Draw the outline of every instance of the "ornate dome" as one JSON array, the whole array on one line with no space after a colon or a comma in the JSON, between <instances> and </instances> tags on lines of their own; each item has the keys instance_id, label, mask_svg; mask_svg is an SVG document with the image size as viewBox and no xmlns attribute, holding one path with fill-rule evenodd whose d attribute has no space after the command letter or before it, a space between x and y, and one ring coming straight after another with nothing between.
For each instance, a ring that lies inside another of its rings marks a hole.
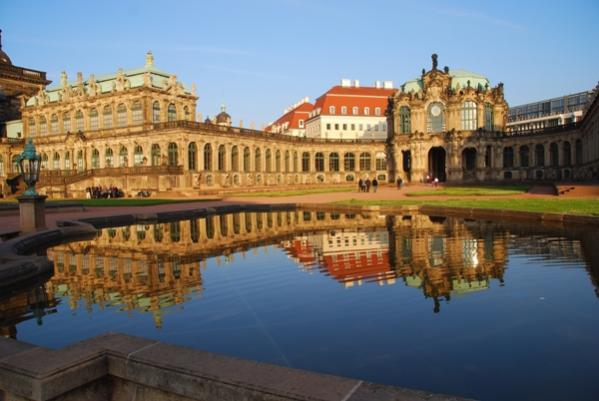
<instances>
[{"instance_id":1,"label":"ornate dome","mask_svg":"<svg viewBox=\"0 0 599 401\"><path fill-rule=\"evenodd\" d=\"M216 124L230 125L231 123L231 116L227 113L226 112L226 108L223 104L221 107L221 111L216 117Z\"/></svg>"},{"instance_id":2,"label":"ornate dome","mask_svg":"<svg viewBox=\"0 0 599 401\"><path fill-rule=\"evenodd\" d=\"M5 64L12 65L12 63L8 55L3 51L2 52L2 47L1 36L2 30L0 30L0 64Z\"/></svg>"},{"instance_id":3,"label":"ornate dome","mask_svg":"<svg viewBox=\"0 0 599 401\"><path fill-rule=\"evenodd\" d=\"M461 88L468 86L468 81L470 81L470 86L475 89L479 87L483 88L487 85L490 86L490 82L485 76L475 73L469 71L456 69L457 70L450 70L449 74L452 78L452 89L455 89L459 83Z\"/></svg>"}]
</instances>

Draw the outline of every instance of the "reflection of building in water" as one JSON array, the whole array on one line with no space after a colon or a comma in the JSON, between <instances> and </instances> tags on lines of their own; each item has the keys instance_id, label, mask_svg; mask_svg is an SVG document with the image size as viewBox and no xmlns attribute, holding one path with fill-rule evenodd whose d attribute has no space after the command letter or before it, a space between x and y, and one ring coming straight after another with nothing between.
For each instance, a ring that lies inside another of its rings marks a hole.
<instances>
[{"instance_id":1,"label":"reflection of building in water","mask_svg":"<svg viewBox=\"0 0 599 401\"><path fill-rule=\"evenodd\" d=\"M361 285L364 279L375 281L380 284L389 283L394 283L395 277L389 266L388 253L388 235L387 230L382 228L370 230L367 228L350 230L331 230L308 234L286 242L283 246L296 260L309 268L314 265L318 266L322 272L349 287L355 284Z\"/></svg>"},{"instance_id":2,"label":"reflection of building in water","mask_svg":"<svg viewBox=\"0 0 599 401\"><path fill-rule=\"evenodd\" d=\"M390 262L397 275L402 277L407 286L421 288L426 297L432 297L435 304L434 311L438 312L440 308L440 297L448 300L453 296L489 288L490 279L498 279L502 284L507 252L507 241L505 235L498 234L490 227L472 227L455 219L439 219L422 215L413 215L408 218L399 216L392 216L388 218L390 234Z\"/></svg>"},{"instance_id":3,"label":"reflection of building in water","mask_svg":"<svg viewBox=\"0 0 599 401\"><path fill-rule=\"evenodd\" d=\"M35 318L38 325L43 325L43 316L55 312L55 307L59 301L53 297L52 293L46 291L43 286L37 285L29 289L14 294L4 299L0 300L0 336L8 337L16 339L17 335L16 325L24 321Z\"/></svg>"}]
</instances>

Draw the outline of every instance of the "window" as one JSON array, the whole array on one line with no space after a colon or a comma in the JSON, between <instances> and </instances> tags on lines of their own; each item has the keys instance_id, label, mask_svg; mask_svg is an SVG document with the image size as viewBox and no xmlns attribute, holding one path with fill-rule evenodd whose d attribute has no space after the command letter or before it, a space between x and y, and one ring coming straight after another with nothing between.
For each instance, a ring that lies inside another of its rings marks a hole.
<instances>
[{"instance_id":1,"label":"window","mask_svg":"<svg viewBox=\"0 0 599 401\"><path fill-rule=\"evenodd\" d=\"M335 124L335 126L334 124L335 130L339 130L339 124Z\"/></svg>"},{"instance_id":2,"label":"window","mask_svg":"<svg viewBox=\"0 0 599 401\"><path fill-rule=\"evenodd\" d=\"M212 148L211 144L206 144L203 151L204 155L204 170L207 171L212 171Z\"/></svg>"},{"instance_id":3,"label":"window","mask_svg":"<svg viewBox=\"0 0 599 401\"><path fill-rule=\"evenodd\" d=\"M514 155L513 148L511 147L504 147L503 152L503 167L506 168L512 168L514 164Z\"/></svg>"},{"instance_id":4,"label":"window","mask_svg":"<svg viewBox=\"0 0 599 401\"><path fill-rule=\"evenodd\" d=\"M553 167L558 167L559 165L558 147L557 143L553 142L550 145L550 166Z\"/></svg>"},{"instance_id":5,"label":"window","mask_svg":"<svg viewBox=\"0 0 599 401\"><path fill-rule=\"evenodd\" d=\"M347 124L343 124L342 127L343 131L347 130Z\"/></svg>"},{"instance_id":6,"label":"window","mask_svg":"<svg viewBox=\"0 0 599 401\"><path fill-rule=\"evenodd\" d=\"M329 123L326 124L326 129L329 130L331 129L331 124Z\"/></svg>"},{"instance_id":7,"label":"window","mask_svg":"<svg viewBox=\"0 0 599 401\"><path fill-rule=\"evenodd\" d=\"M463 103L461 110L461 128L464 130L475 130L477 123L477 115L476 104L472 101L467 101Z\"/></svg>"},{"instance_id":8,"label":"window","mask_svg":"<svg viewBox=\"0 0 599 401\"><path fill-rule=\"evenodd\" d=\"M335 106L330 106L329 109L329 113L333 115L337 112L336 111Z\"/></svg>"},{"instance_id":9,"label":"window","mask_svg":"<svg viewBox=\"0 0 599 401\"><path fill-rule=\"evenodd\" d=\"M92 151L91 158L91 162L92 168L99 168L99 161L100 157L99 150L97 149L93 149Z\"/></svg>"},{"instance_id":10,"label":"window","mask_svg":"<svg viewBox=\"0 0 599 401\"><path fill-rule=\"evenodd\" d=\"M370 115L370 109L369 107L365 107L364 110L364 115Z\"/></svg>"},{"instance_id":11,"label":"window","mask_svg":"<svg viewBox=\"0 0 599 401\"><path fill-rule=\"evenodd\" d=\"M304 128L304 120L302 119L300 119L298 123L299 127L300 128Z\"/></svg>"},{"instance_id":12,"label":"window","mask_svg":"<svg viewBox=\"0 0 599 401\"><path fill-rule=\"evenodd\" d=\"M117 121L118 127L125 127L127 124L127 110L126 105L122 103L117 106Z\"/></svg>"},{"instance_id":13,"label":"window","mask_svg":"<svg viewBox=\"0 0 599 401\"><path fill-rule=\"evenodd\" d=\"M441 132L445 129L444 112L444 107L442 103L438 102L433 102L428 106L427 119L427 132L436 133Z\"/></svg>"},{"instance_id":14,"label":"window","mask_svg":"<svg viewBox=\"0 0 599 401\"><path fill-rule=\"evenodd\" d=\"M110 105L108 105L103 108L103 128L112 128L113 122L113 120L112 109Z\"/></svg>"},{"instance_id":15,"label":"window","mask_svg":"<svg viewBox=\"0 0 599 401\"><path fill-rule=\"evenodd\" d=\"M79 131L83 131L84 129L84 119L83 112L80 110L78 110L75 115L76 125L76 130Z\"/></svg>"},{"instance_id":16,"label":"window","mask_svg":"<svg viewBox=\"0 0 599 401\"><path fill-rule=\"evenodd\" d=\"M363 171L367 171L371 170L371 155L368 153L361 153L360 156L360 170Z\"/></svg>"},{"instance_id":17,"label":"window","mask_svg":"<svg viewBox=\"0 0 599 401\"><path fill-rule=\"evenodd\" d=\"M351 130L354 131L355 131L355 124L351 124Z\"/></svg>"},{"instance_id":18,"label":"window","mask_svg":"<svg viewBox=\"0 0 599 401\"><path fill-rule=\"evenodd\" d=\"M70 170L71 168L71 157L70 152L67 151L65 154L65 159L64 166L65 170Z\"/></svg>"},{"instance_id":19,"label":"window","mask_svg":"<svg viewBox=\"0 0 599 401\"><path fill-rule=\"evenodd\" d=\"M340 168L339 158L339 154L335 152L329 154L329 170L334 172L338 172Z\"/></svg>"},{"instance_id":20,"label":"window","mask_svg":"<svg viewBox=\"0 0 599 401\"><path fill-rule=\"evenodd\" d=\"M188 121L190 121L190 114L188 106L184 106L183 111L184 115L184 119Z\"/></svg>"},{"instance_id":21,"label":"window","mask_svg":"<svg viewBox=\"0 0 599 401\"><path fill-rule=\"evenodd\" d=\"M98 112L96 108L92 108L90 111L89 115L90 121L90 130L97 130L99 127L99 121Z\"/></svg>"},{"instance_id":22,"label":"window","mask_svg":"<svg viewBox=\"0 0 599 401\"><path fill-rule=\"evenodd\" d=\"M381 114L381 109L380 107L376 107L375 110L375 114L376 116L380 116Z\"/></svg>"},{"instance_id":23,"label":"window","mask_svg":"<svg viewBox=\"0 0 599 401\"><path fill-rule=\"evenodd\" d=\"M39 120L39 129L40 135L44 135L47 134L47 122L45 117L43 116L41 116Z\"/></svg>"},{"instance_id":24,"label":"window","mask_svg":"<svg viewBox=\"0 0 599 401\"><path fill-rule=\"evenodd\" d=\"M66 133L71 131L71 119L70 114L71 113L67 112L63 114L63 132L65 132Z\"/></svg>"},{"instance_id":25,"label":"window","mask_svg":"<svg viewBox=\"0 0 599 401\"><path fill-rule=\"evenodd\" d=\"M128 163L127 150L123 145L120 149L119 154L119 167L126 167Z\"/></svg>"},{"instance_id":26,"label":"window","mask_svg":"<svg viewBox=\"0 0 599 401\"><path fill-rule=\"evenodd\" d=\"M317 172L321 172L324 171L324 154L321 152L317 152L315 155L315 168Z\"/></svg>"},{"instance_id":27,"label":"window","mask_svg":"<svg viewBox=\"0 0 599 401\"><path fill-rule=\"evenodd\" d=\"M308 152L303 152L302 155L302 172L309 172L310 170L310 156Z\"/></svg>"},{"instance_id":28,"label":"window","mask_svg":"<svg viewBox=\"0 0 599 401\"><path fill-rule=\"evenodd\" d=\"M570 142L566 141L563 144L563 162L564 166L571 166L572 162L571 153L571 147Z\"/></svg>"},{"instance_id":29,"label":"window","mask_svg":"<svg viewBox=\"0 0 599 401\"><path fill-rule=\"evenodd\" d=\"M266 149L265 152L265 165L266 163L265 170L267 172L271 172L272 170L272 162L271 151L270 149Z\"/></svg>"},{"instance_id":30,"label":"window","mask_svg":"<svg viewBox=\"0 0 599 401\"><path fill-rule=\"evenodd\" d=\"M233 146L231 150L231 170L236 172L239 171L239 153L238 148L237 146Z\"/></svg>"},{"instance_id":31,"label":"window","mask_svg":"<svg viewBox=\"0 0 599 401\"><path fill-rule=\"evenodd\" d=\"M143 163L143 149L140 145L136 145L134 149L134 165L137 166L142 165Z\"/></svg>"},{"instance_id":32,"label":"window","mask_svg":"<svg viewBox=\"0 0 599 401\"><path fill-rule=\"evenodd\" d=\"M344 156L344 170L347 171L354 171L355 169L355 157L354 153L345 153Z\"/></svg>"},{"instance_id":33,"label":"window","mask_svg":"<svg viewBox=\"0 0 599 401\"><path fill-rule=\"evenodd\" d=\"M545 152L544 147L542 144L538 144L535 148L535 163L537 167L543 167L544 165L544 154Z\"/></svg>"},{"instance_id":34,"label":"window","mask_svg":"<svg viewBox=\"0 0 599 401\"><path fill-rule=\"evenodd\" d=\"M359 124L359 129L358 127L359 131L363 131L363 124Z\"/></svg>"},{"instance_id":35,"label":"window","mask_svg":"<svg viewBox=\"0 0 599 401\"><path fill-rule=\"evenodd\" d=\"M54 113L51 117L51 133L54 134L58 133L58 116L55 114Z\"/></svg>"},{"instance_id":36,"label":"window","mask_svg":"<svg viewBox=\"0 0 599 401\"><path fill-rule=\"evenodd\" d=\"M58 152L55 152L53 158L53 170L60 170L60 156Z\"/></svg>"},{"instance_id":37,"label":"window","mask_svg":"<svg viewBox=\"0 0 599 401\"><path fill-rule=\"evenodd\" d=\"M176 143L169 143L168 146L168 165L172 167L174 167L178 166L178 148Z\"/></svg>"},{"instance_id":38,"label":"window","mask_svg":"<svg viewBox=\"0 0 599 401\"><path fill-rule=\"evenodd\" d=\"M160 122L160 105L158 101L155 101L154 100L152 109L153 113L152 112L153 118L152 120L154 123L159 122Z\"/></svg>"},{"instance_id":39,"label":"window","mask_svg":"<svg viewBox=\"0 0 599 401\"><path fill-rule=\"evenodd\" d=\"M284 172L290 172L290 153L287 149L287 151L285 151L284 170Z\"/></svg>"},{"instance_id":40,"label":"window","mask_svg":"<svg viewBox=\"0 0 599 401\"><path fill-rule=\"evenodd\" d=\"M412 132L411 131L411 113L410 108L406 106L402 106L400 109L400 133L404 133L403 134Z\"/></svg>"},{"instance_id":41,"label":"window","mask_svg":"<svg viewBox=\"0 0 599 401\"><path fill-rule=\"evenodd\" d=\"M195 142L191 142L188 146L188 169L191 171L195 171L197 167L197 147Z\"/></svg>"},{"instance_id":42,"label":"window","mask_svg":"<svg viewBox=\"0 0 599 401\"><path fill-rule=\"evenodd\" d=\"M151 165L154 166L159 166L161 163L161 150L159 145L157 144L153 144L151 148Z\"/></svg>"},{"instance_id":43,"label":"window","mask_svg":"<svg viewBox=\"0 0 599 401\"><path fill-rule=\"evenodd\" d=\"M520 166L523 167L529 167L529 150L528 146L522 146L519 148L520 158Z\"/></svg>"},{"instance_id":44,"label":"window","mask_svg":"<svg viewBox=\"0 0 599 401\"><path fill-rule=\"evenodd\" d=\"M217 169L219 171L225 171L226 165L225 166L226 154L226 150L225 145L220 145L218 148Z\"/></svg>"},{"instance_id":45,"label":"window","mask_svg":"<svg viewBox=\"0 0 599 401\"><path fill-rule=\"evenodd\" d=\"M135 101L132 106L132 120L133 124L138 124L143 122L143 119L142 106L140 101Z\"/></svg>"},{"instance_id":46,"label":"window","mask_svg":"<svg viewBox=\"0 0 599 401\"><path fill-rule=\"evenodd\" d=\"M34 118L30 118L28 119L29 135L31 136L35 136L36 134L36 127L35 120Z\"/></svg>"},{"instance_id":47,"label":"window","mask_svg":"<svg viewBox=\"0 0 599 401\"><path fill-rule=\"evenodd\" d=\"M280 150L276 150L275 155L275 167L274 171L276 172L280 172L281 170L281 155Z\"/></svg>"},{"instance_id":48,"label":"window","mask_svg":"<svg viewBox=\"0 0 599 401\"><path fill-rule=\"evenodd\" d=\"M113 167L113 151L111 148L107 148L105 152L105 166L108 167Z\"/></svg>"},{"instance_id":49,"label":"window","mask_svg":"<svg viewBox=\"0 0 599 401\"><path fill-rule=\"evenodd\" d=\"M484 117L485 119L485 129L489 131L493 131L494 129L494 125L493 118L494 120L493 112L493 108L491 104L489 103L485 103Z\"/></svg>"},{"instance_id":50,"label":"window","mask_svg":"<svg viewBox=\"0 0 599 401\"><path fill-rule=\"evenodd\" d=\"M171 103L170 103L167 110L167 121L176 121L177 117L176 113L176 109L175 104Z\"/></svg>"},{"instance_id":51,"label":"window","mask_svg":"<svg viewBox=\"0 0 599 401\"><path fill-rule=\"evenodd\" d=\"M342 115L346 115L347 113L347 108L346 106L342 106L341 109L341 113Z\"/></svg>"},{"instance_id":52,"label":"window","mask_svg":"<svg viewBox=\"0 0 599 401\"><path fill-rule=\"evenodd\" d=\"M261 159L261 152L260 148L257 148L255 149L254 160L255 167L254 165L254 171L259 172L262 170Z\"/></svg>"},{"instance_id":53,"label":"window","mask_svg":"<svg viewBox=\"0 0 599 401\"><path fill-rule=\"evenodd\" d=\"M352 114L354 115L358 115L359 111L359 108L357 107L353 107L352 110Z\"/></svg>"},{"instance_id":54,"label":"window","mask_svg":"<svg viewBox=\"0 0 599 401\"><path fill-rule=\"evenodd\" d=\"M378 152L376 155L376 161L375 159L376 166L376 170L379 171L386 171L387 169L387 163L386 154L383 152Z\"/></svg>"},{"instance_id":55,"label":"window","mask_svg":"<svg viewBox=\"0 0 599 401\"><path fill-rule=\"evenodd\" d=\"M243 171L245 172L249 172L250 170L250 151L249 147L245 147L243 157Z\"/></svg>"}]
</instances>

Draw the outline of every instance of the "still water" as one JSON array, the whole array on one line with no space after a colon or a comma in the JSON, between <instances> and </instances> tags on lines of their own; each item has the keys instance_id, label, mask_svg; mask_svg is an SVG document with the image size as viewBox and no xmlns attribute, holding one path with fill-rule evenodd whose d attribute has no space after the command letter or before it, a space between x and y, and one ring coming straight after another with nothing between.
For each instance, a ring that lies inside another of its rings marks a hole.
<instances>
[{"instance_id":1,"label":"still water","mask_svg":"<svg viewBox=\"0 0 599 401\"><path fill-rule=\"evenodd\" d=\"M101 229L96 239L57 246L46 253L55 264L55 274L47 282L0 300L0 334L55 349L109 331L138 335L172 343L255 360L389 384L487 400L526 399L563 400L599 400L599 303L597 285L599 269L599 235L595 230L550 228L418 215L393 216L293 211L238 213L160 224Z\"/></svg>"}]
</instances>

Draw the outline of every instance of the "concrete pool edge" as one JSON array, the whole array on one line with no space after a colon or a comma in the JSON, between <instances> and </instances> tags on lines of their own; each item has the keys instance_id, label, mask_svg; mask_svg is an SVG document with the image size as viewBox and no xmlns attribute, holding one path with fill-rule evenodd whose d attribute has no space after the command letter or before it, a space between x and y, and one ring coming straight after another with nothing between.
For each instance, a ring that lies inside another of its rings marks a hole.
<instances>
[{"instance_id":1,"label":"concrete pool edge","mask_svg":"<svg viewBox=\"0 0 599 401\"><path fill-rule=\"evenodd\" d=\"M143 338L115 333L107 333L58 350L47 349L9 339L0 338L0 399L13 400L57 401L78 400L94 401L107 400L117 401L134 399L183 401L190 400L266 400L379 401L395 400L416 401L467 400L463 398L364 382L360 380L289 368L230 357L199 350L176 346Z\"/></svg>"}]
</instances>

